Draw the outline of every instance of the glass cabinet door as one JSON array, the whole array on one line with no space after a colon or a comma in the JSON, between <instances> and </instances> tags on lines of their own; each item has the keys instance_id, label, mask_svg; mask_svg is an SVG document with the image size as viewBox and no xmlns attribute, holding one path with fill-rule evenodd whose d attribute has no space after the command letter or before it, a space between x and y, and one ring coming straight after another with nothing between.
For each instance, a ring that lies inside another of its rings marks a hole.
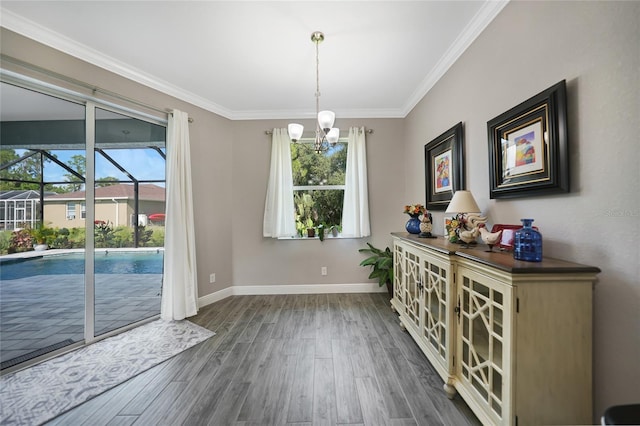
<instances>
[{"instance_id":1,"label":"glass cabinet door","mask_svg":"<svg viewBox=\"0 0 640 426\"><path fill-rule=\"evenodd\" d=\"M505 413L503 407L508 407L509 383L505 381L505 371L509 371L509 350L510 321L502 321L511 315L511 287L504 285L493 279L459 266L458 271L458 322L458 362L457 372L461 382L470 390L472 397L479 400L481 405L489 408L488 416L497 424L509 413Z\"/></svg>"},{"instance_id":2,"label":"glass cabinet door","mask_svg":"<svg viewBox=\"0 0 640 426\"><path fill-rule=\"evenodd\" d=\"M405 251L405 247L403 244L396 242L394 246L394 273L393 294L394 300L402 306L404 302L404 284L403 279L404 275L403 270Z\"/></svg>"},{"instance_id":3,"label":"glass cabinet door","mask_svg":"<svg viewBox=\"0 0 640 426\"><path fill-rule=\"evenodd\" d=\"M447 318L447 305L449 298L448 282L449 272L449 267L443 262L439 262L435 259L430 259L426 258L422 259L421 266L424 279L422 290L423 303L422 306L422 327L420 335L428 344L428 348L435 354L442 365L446 368L448 364L447 360L448 356L448 342L447 329L449 325Z\"/></svg>"},{"instance_id":4,"label":"glass cabinet door","mask_svg":"<svg viewBox=\"0 0 640 426\"><path fill-rule=\"evenodd\" d=\"M404 261L402 267L404 286L404 312L407 318L417 330L419 328L420 312L419 313L420 297L420 290L422 286L422 277L420 265L420 256L413 250L406 248L404 254Z\"/></svg>"}]
</instances>

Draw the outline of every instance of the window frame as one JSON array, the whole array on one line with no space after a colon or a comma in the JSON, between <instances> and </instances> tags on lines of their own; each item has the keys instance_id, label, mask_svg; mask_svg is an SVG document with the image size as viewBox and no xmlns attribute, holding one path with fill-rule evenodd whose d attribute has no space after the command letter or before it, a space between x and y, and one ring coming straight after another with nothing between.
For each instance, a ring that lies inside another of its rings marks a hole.
<instances>
[{"instance_id":1,"label":"window frame","mask_svg":"<svg viewBox=\"0 0 640 426\"><path fill-rule=\"evenodd\" d=\"M292 190L292 194L295 198L296 191L343 191L343 208L344 206L344 192L346 188L346 184L339 185L293 185ZM315 237L309 237L304 235L300 236L297 232L296 235L292 237L283 237L280 239L310 240L314 240L319 238L317 232ZM313 146L316 137L305 137L307 138L302 138L295 144L305 144ZM340 137L337 143L344 144L346 150L348 150L348 137ZM331 235L331 233L325 232L324 238L336 239L343 238L340 233L336 236ZM346 174L346 163L344 173ZM342 226L341 222L338 226Z\"/></svg>"},{"instance_id":2,"label":"window frame","mask_svg":"<svg viewBox=\"0 0 640 426\"><path fill-rule=\"evenodd\" d=\"M67 220L72 220L76 219L76 203L74 202L67 202L66 205L66 212L65 216Z\"/></svg>"}]
</instances>

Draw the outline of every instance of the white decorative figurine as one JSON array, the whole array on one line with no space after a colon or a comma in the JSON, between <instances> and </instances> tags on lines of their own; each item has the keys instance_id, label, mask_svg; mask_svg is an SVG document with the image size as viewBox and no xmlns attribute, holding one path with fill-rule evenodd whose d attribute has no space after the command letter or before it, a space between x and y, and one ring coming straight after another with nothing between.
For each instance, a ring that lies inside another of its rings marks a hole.
<instances>
[{"instance_id":1,"label":"white decorative figurine","mask_svg":"<svg viewBox=\"0 0 640 426\"><path fill-rule=\"evenodd\" d=\"M476 227L471 230L467 231L467 230L460 231L459 233L459 237L465 244L466 248L469 248L469 244L474 243L475 243L477 238L479 234L478 228Z\"/></svg>"},{"instance_id":2,"label":"white decorative figurine","mask_svg":"<svg viewBox=\"0 0 640 426\"><path fill-rule=\"evenodd\" d=\"M489 252L491 252L494 245L500 242L501 237L502 233L502 230L492 233L487 230L485 223L479 225L479 229L481 238L489 247Z\"/></svg>"}]
</instances>

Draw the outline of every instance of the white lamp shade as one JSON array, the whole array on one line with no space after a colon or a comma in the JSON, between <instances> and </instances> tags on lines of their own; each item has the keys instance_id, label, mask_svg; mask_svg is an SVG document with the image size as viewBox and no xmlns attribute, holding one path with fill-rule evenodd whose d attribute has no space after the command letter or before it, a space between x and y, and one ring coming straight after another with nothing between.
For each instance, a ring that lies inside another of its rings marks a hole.
<instances>
[{"instance_id":1,"label":"white lamp shade","mask_svg":"<svg viewBox=\"0 0 640 426\"><path fill-rule=\"evenodd\" d=\"M292 141L297 142L302 136L304 128L304 126L300 124L296 123L290 123L288 126L288 132L289 136Z\"/></svg>"},{"instance_id":2,"label":"white lamp shade","mask_svg":"<svg viewBox=\"0 0 640 426\"><path fill-rule=\"evenodd\" d=\"M445 212L446 213L480 213L481 211L476 202L473 196L470 191L463 190L459 190L454 193L454 195Z\"/></svg>"},{"instance_id":3,"label":"white lamp shade","mask_svg":"<svg viewBox=\"0 0 640 426\"><path fill-rule=\"evenodd\" d=\"M327 140L330 144L334 145L338 142L339 138L339 134L340 132L339 128L331 128L327 134L326 135Z\"/></svg>"},{"instance_id":4,"label":"white lamp shade","mask_svg":"<svg viewBox=\"0 0 640 426\"><path fill-rule=\"evenodd\" d=\"M318 113L318 122L320 126L326 134L332 128L335 120L335 113L331 111L325 110Z\"/></svg>"}]
</instances>

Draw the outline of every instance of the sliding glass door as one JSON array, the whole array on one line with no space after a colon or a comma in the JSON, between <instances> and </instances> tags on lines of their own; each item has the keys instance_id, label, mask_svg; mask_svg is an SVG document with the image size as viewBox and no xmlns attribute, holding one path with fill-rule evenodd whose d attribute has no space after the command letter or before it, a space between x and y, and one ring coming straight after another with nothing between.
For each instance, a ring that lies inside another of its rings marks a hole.
<instances>
[{"instance_id":1,"label":"sliding glass door","mask_svg":"<svg viewBox=\"0 0 640 426\"><path fill-rule=\"evenodd\" d=\"M1 138L0 192L2 196L2 219L0 223L0 356L3 370L84 340L85 293L84 268L85 238L85 225L77 210L69 210L68 193L84 188L84 175L73 163L73 157L85 155L85 109L84 105L1 82ZM44 255L54 253L65 253L65 257Z\"/></svg>"},{"instance_id":2,"label":"sliding glass door","mask_svg":"<svg viewBox=\"0 0 640 426\"><path fill-rule=\"evenodd\" d=\"M165 172L165 127L96 107L95 148L95 181L94 185L95 239L94 273L95 283L95 336L100 335L159 314L164 250Z\"/></svg>"},{"instance_id":3,"label":"sliding glass door","mask_svg":"<svg viewBox=\"0 0 640 426\"><path fill-rule=\"evenodd\" d=\"M57 91L49 85L40 92L38 85L31 82L28 89L13 81L1 83L0 210L0 355L3 372L40 360L73 346L78 346L159 314L164 246L165 180L165 152L166 130L164 122L76 96Z\"/></svg>"}]
</instances>

